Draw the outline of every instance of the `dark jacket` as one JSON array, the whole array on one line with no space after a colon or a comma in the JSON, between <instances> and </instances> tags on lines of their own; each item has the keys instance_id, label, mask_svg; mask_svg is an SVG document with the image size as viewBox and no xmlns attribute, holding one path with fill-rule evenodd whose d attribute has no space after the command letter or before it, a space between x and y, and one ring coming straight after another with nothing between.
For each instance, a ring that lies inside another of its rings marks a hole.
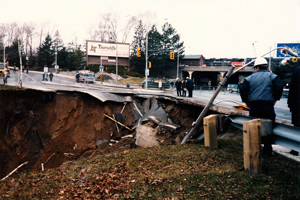
<instances>
[{"instance_id":1,"label":"dark jacket","mask_svg":"<svg viewBox=\"0 0 300 200\"><path fill-rule=\"evenodd\" d=\"M292 123L298 126L300 126L300 86L300 66L296 67L295 67L292 74L291 81L289 85L290 87L289 91L288 100L287 102L290 109L292 113Z\"/></svg>"},{"instance_id":2,"label":"dark jacket","mask_svg":"<svg viewBox=\"0 0 300 200\"><path fill-rule=\"evenodd\" d=\"M176 81L175 84L176 88L181 89L182 82L180 81Z\"/></svg>"},{"instance_id":3,"label":"dark jacket","mask_svg":"<svg viewBox=\"0 0 300 200\"><path fill-rule=\"evenodd\" d=\"M282 95L283 89L283 83L278 76L272 73L265 69L261 69L246 78L243 83L239 85L240 93L243 102L247 103L250 102L272 102L272 103L280 99Z\"/></svg>"},{"instance_id":4,"label":"dark jacket","mask_svg":"<svg viewBox=\"0 0 300 200\"><path fill-rule=\"evenodd\" d=\"M187 87L187 82L184 80L182 83L182 89L186 89Z\"/></svg>"},{"instance_id":5,"label":"dark jacket","mask_svg":"<svg viewBox=\"0 0 300 200\"><path fill-rule=\"evenodd\" d=\"M187 82L187 89L193 89L194 85L192 79L188 79Z\"/></svg>"}]
</instances>

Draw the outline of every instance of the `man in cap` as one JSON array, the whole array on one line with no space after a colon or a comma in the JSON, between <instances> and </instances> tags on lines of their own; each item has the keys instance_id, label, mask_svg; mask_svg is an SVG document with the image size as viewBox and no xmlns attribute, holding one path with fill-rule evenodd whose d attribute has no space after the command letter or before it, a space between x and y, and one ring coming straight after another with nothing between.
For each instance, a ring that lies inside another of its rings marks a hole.
<instances>
[{"instance_id":1,"label":"man in cap","mask_svg":"<svg viewBox=\"0 0 300 200\"><path fill-rule=\"evenodd\" d=\"M274 106L277 100L280 100L283 90L283 83L278 76L268 71L268 63L266 59L262 57L258 57L260 58L256 58L254 65L256 72L247 77L242 84L239 85L240 93L242 101L246 103L249 110L249 115L258 118L263 118L270 119L274 122L276 115L274 110ZM272 156L272 145L273 141L271 136L261 138L264 144L263 153L264 156Z\"/></svg>"}]
</instances>

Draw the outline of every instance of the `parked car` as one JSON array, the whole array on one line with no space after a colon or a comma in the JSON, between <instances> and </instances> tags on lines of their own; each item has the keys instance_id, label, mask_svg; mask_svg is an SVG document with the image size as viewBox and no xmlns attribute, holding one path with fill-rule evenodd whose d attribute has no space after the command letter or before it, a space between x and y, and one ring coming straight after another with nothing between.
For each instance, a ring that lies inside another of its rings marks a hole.
<instances>
[{"instance_id":1,"label":"parked car","mask_svg":"<svg viewBox=\"0 0 300 200\"><path fill-rule=\"evenodd\" d=\"M228 84L227 89L227 91L231 92L229 93L235 92L239 93L239 89L238 84Z\"/></svg>"}]
</instances>

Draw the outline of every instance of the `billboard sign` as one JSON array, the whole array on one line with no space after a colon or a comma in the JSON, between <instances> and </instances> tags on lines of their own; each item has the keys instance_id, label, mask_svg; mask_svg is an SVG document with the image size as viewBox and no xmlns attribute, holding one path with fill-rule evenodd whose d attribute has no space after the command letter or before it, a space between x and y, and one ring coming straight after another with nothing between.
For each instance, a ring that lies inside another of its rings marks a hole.
<instances>
[{"instance_id":1,"label":"billboard sign","mask_svg":"<svg viewBox=\"0 0 300 200\"><path fill-rule=\"evenodd\" d=\"M127 43L109 43L94 41L87 41L87 55L90 56L99 56L116 57L116 53L118 57L120 57L129 58L130 54L130 45Z\"/></svg>"},{"instance_id":2,"label":"billboard sign","mask_svg":"<svg viewBox=\"0 0 300 200\"><path fill-rule=\"evenodd\" d=\"M231 62L231 66L236 66L234 67L243 66L245 65L245 62Z\"/></svg>"},{"instance_id":3,"label":"billboard sign","mask_svg":"<svg viewBox=\"0 0 300 200\"><path fill-rule=\"evenodd\" d=\"M299 56L300 52L300 43L277 43L277 48L281 47L285 48L283 47L287 47L290 48L293 52L298 53ZM282 49L277 49L276 57L291 57L290 55L286 54L283 52L282 53Z\"/></svg>"}]
</instances>

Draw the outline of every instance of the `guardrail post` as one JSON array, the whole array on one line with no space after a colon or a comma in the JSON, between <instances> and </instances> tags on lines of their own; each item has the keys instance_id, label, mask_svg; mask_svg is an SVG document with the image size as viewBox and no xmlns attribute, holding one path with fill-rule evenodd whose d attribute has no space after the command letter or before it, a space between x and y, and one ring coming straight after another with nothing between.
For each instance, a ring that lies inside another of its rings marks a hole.
<instances>
[{"instance_id":1,"label":"guardrail post","mask_svg":"<svg viewBox=\"0 0 300 200\"><path fill-rule=\"evenodd\" d=\"M218 147L217 138L217 119L216 115L209 115L203 119L204 131L204 145L207 147L216 148Z\"/></svg>"},{"instance_id":2,"label":"guardrail post","mask_svg":"<svg viewBox=\"0 0 300 200\"><path fill-rule=\"evenodd\" d=\"M261 173L261 167L262 163L260 154L261 142L261 119L253 119L255 120L248 121L243 123L243 133L244 163L244 168L245 170L249 170L252 175L257 175Z\"/></svg>"}]
</instances>

